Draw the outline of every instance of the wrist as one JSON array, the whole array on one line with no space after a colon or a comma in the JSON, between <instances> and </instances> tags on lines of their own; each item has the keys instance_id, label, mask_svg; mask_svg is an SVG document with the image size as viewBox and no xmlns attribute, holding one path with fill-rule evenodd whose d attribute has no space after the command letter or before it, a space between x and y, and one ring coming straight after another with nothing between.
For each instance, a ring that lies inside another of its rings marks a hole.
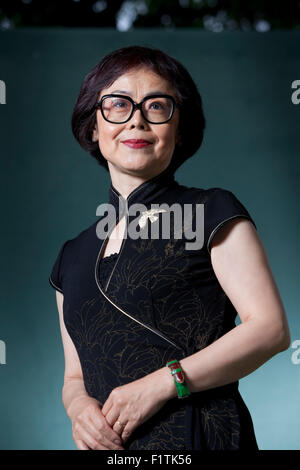
<instances>
[{"instance_id":1,"label":"wrist","mask_svg":"<svg viewBox=\"0 0 300 470\"><path fill-rule=\"evenodd\" d=\"M92 399L88 395L82 394L83 395L79 395L72 399L72 400L66 408L66 412L69 417L72 422L74 418L81 410L85 405Z\"/></svg>"},{"instance_id":2,"label":"wrist","mask_svg":"<svg viewBox=\"0 0 300 470\"><path fill-rule=\"evenodd\" d=\"M171 374L173 378L177 393L178 398L186 398L191 395L191 392L185 380L185 375L180 362L176 359L172 358L174 359L169 360L166 365L170 371Z\"/></svg>"},{"instance_id":3,"label":"wrist","mask_svg":"<svg viewBox=\"0 0 300 470\"><path fill-rule=\"evenodd\" d=\"M162 367L164 368L158 370L157 373L158 383L160 391L160 395L166 400L169 400L178 396L176 386L174 382L174 378L172 376L168 367Z\"/></svg>"}]
</instances>

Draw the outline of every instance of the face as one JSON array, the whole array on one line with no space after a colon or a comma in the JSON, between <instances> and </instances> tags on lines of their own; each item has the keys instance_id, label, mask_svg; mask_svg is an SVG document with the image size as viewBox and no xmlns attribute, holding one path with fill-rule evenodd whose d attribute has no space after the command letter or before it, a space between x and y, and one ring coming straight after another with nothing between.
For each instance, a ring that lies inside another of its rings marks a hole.
<instances>
[{"instance_id":1,"label":"face","mask_svg":"<svg viewBox=\"0 0 300 470\"><path fill-rule=\"evenodd\" d=\"M177 106L171 119L163 124L152 124L144 120L140 110L136 109L130 120L122 124L115 124L107 122L102 115L100 109L96 110L97 121L93 134L93 140L98 142L101 153L108 162L110 172L119 172L142 177L149 177L154 176L167 168L171 160L174 149L179 137L177 133L179 121L179 111ZM172 85L162 77L147 69L141 68L131 71L121 76L109 87L102 90L99 99L105 94L116 93L128 95L138 104L148 93L159 90L164 94L168 94L176 98ZM126 145L124 141L129 139L144 139L152 143L142 148L133 148ZM127 93L120 93L115 90L123 90Z\"/></svg>"}]
</instances>

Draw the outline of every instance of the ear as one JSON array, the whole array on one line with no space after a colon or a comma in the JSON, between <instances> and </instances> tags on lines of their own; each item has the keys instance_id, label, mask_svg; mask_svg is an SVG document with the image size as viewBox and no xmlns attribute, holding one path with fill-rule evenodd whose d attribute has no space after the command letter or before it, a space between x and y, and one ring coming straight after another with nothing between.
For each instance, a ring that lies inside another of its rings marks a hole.
<instances>
[{"instance_id":1,"label":"ear","mask_svg":"<svg viewBox=\"0 0 300 470\"><path fill-rule=\"evenodd\" d=\"M96 123L92 133L92 141L94 142L98 141L98 126L96 121Z\"/></svg>"}]
</instances>

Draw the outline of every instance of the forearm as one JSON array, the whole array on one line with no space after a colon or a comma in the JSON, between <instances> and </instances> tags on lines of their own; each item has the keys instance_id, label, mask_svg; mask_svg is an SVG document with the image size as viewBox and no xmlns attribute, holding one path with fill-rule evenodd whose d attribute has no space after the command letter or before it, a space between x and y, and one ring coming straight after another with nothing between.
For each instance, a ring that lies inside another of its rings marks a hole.
<instances>
[{"instance_id":1,"label":"forearm","mask_svg":"<svg viewBox=\"0 0 300 470\"><path fill-rule=\"evenodd\" d=\"M184 372L187 385L192 393L201 391L225 385L236 381L249 374L259 367L273 356L286 348L284 335L276 334L270 327L266 328L266 326L256 320L248 320L234 328L214 342L205 348L181 360L180 363ZM165 367L157 371L158 382L164 379L165 388L168 398L172 398L177 396L176 388L171 383L170 378L171 374L168 368Z\"/></svg>"},{"instance_id":2,"label":"forearm","mask_svg":"<svg viewBox=\"0 0 300 470\"><path fill-rule=\"evenodd\" d=\"M86 391L83 379L77 378L70 378L65 380L64 385L62 391L62 398L63 404L67 413L71 420L76 413L78 408L84 399L85 400L91 398Z\"/></svg>"}]
</instances>

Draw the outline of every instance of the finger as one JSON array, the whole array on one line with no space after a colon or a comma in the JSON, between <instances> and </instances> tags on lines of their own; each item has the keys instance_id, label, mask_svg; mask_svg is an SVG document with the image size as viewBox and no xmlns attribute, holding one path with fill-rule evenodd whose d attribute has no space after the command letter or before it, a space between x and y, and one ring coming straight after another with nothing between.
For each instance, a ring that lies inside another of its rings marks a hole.
<instances>
[{"instance_id":1,"label":"finger","mask_svg":"<svg viewBox=\"0 0 300 470\"><path fill-rule=\"evenodd\" d=\"M119 435L114 436L114 434L112 441L109 437L109 432L110 434L111 430L105 421L105 418L103 418L103 422L101 427L100 429L96 427L94 423L91 419L87 421L87 425L94 439L102 445L109 448L111 450L124 450L122 446L122 442L119 436ZM119 442L114 442L116 440Z\"/></svg>"},{"instance_id":2,"label":"finger","mask_svg":"<svg viewBox=\"0 0 300 470\"><path fill-rule=\"evenodd\" d=\"M136 427L135 423L130 421L128 421L122 431L121 436L123 443L125 443L129 437L133 432Z\"/></svg>"},{"instance_id":3,"label":"finger","mask_svg":"<svg viewBox=\"0 0 300 470\"><path fill-rule=\"evenodd\" d=\"M119 438L120 438L121 435L125 425L127 421L127 419L120 417L120 413L119 411L115 411L114 412L115 408L112 408L109 413L106 417L106 420L111 427L113 431L117 433Z\"/></svg>"},{"instance_id":4,"label":"finger","mask_svg":"<svg viewBox=\"0 0 300 470\"><path fill-rule=\"evenodd\" d=\"M79 440L74 440L75 443L78 450L90 450L90 448L83 442L85 441Z\"/></svg>"},{"instance_id":5,"label":"finger","mask_svg":"<svg viewBox=\"0 0 300 470\"><path fill-rule=\"evenodd\" d=\"M83 440L86 445L92 450L97 448L100 445L93 437L84 427L79 424L78 423L77 427L74 440Z\"/></svg>"},{"instance_id":6,"label":"finger","mask_svg":"<svg viewBox=\"0 0 300 470\"><path fill-rule=\"evenodd\" d=\"M106 416L108 412L112 406L112 401L110 395L102 407L101 410L104 416Z\"/></svg>"},{"instance_id":7,"label":"finger","mask_svg":"<svg viewBox=\"0 0 300 470\"><path fill-rule=\"evenodd\" d=\"M124 443L122 436L124 430L127 424L128 418L123 418L118 412L118 416L116 420L115 417L115 416L111 418L111 417L108 418L112 421L114 421L114 423L112 427L113 430L118 433L118 434Z\"/></svg>"},{"instance_id":8,"label":"finger","mask_svg":"<svg viewBox=\"0 0 300 470\"><path fill-rule=\"evenodd\" d=\"M106 420L109 424L115 431L119 433L121 426L117 423L116 427L113 425L115 425L117 421L119 421L123 424L125 424L126 421L122 421L121 417L120 419L121 410L115 407L114 405L108 412L105 417Z\"/></svg>"},{"instance_id":9,"label":"finger","mask_svg":"<svg viewBox=\"0 0 300 470\"><path fill-rule=\"evenodd\" d=\"M122 445L122 442L119 433L118 433L114 430L112 428L100 411L99 413L95 413L91 415L91 419L93 422L94 426L96 430L104 432L105 435L107 439L116 444L118 443L114 441L117 440L121 443L117 445Z\"/></svg>"}]
</instances>

